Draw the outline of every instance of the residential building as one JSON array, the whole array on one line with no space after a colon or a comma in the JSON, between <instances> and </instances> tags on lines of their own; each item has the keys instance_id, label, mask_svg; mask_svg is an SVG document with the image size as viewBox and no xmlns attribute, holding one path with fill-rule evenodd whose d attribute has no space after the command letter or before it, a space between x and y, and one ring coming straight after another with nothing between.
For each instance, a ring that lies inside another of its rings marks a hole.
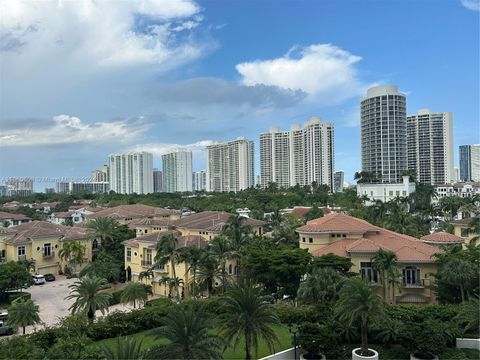
<instances>
[{"instance_id":1,"label":"residential building","mask_svg":"<svg viewBox=\"0 0 480 360\"><path fill-rule=\"evenodd\" d=\"M8 187L5 185L0 185L0 196L8 196Z\"/></svg>"},{"instance_id":2,"label":"residential building","mask_svg":"<svg viewBox=\"0 0 480 360\"><path fill-rule=\"evenodd\" d=\"M193 173L193 191L205 191L206 189L206 172L205 170L201 170Z\"/></svg>"},{"instance_id":3,"label":"residential building","mask_svg":"<svg viewBox=\"0 0 480 360\"><path fill-rule=\"evenodd\" d=\"M421 237L420 241L421 240L425 243L438 246L452 245L459 244L463 244L465 241L462 237L452 234L445 232L434 232L430 234L422 237Z\"/></svg>"},{"instance_id":4,"label":"residential building","mask_svg":"<svg viewBox=\"0 0 480 360\"><path fill-rule=\"evenodd\" d=\"M480 195L480 182L458 182L456 183L443 184L434 186L435 194L432 198L432 202L435 206L442 198L452 196L458 196L464 198L471 198L476 195Z\"/></svg>"},{"instance_id":5,"label":"residential building","mask_svg":"<svg viewBox=\"0 0 480 360\"><path fill-rule=\"evenodd\" d=\"M471 181L480 182L480 144L474 144L472 145L461 145L459 148L460 174L460 181Z\"/></svg>"},{"instance_id":6,"label":"residential building","mask_svg":"<svg viewBox=\"0 0 480 360\"><path fill-rule=\"evenodd\" d=\"M153 192L153 156L151 153L143 152L134 152L136 153L116 154L109 155L109 173L110 190L122 194L130 194L134 193L139 194L148 194Z\"/></svg>"},{"instance_id":7,"label":"residential building","mask_svg":"<svg viewBox=\"0 0 480 360\"><path fill-rule=\"evenodd\" d=\"M7 196L28 196L33 194L33 178L8 178L5 184L7 187Z\"/></svg>"},{"instance_id":8,"label":"residential building","mask_svg":"<svg viewBox=\"0 0 480 360\"><path fill-rule=\"evenodd\" d=\"M390 183L378 184L362 183L358 183L356 187L357 189L357 194L360 198L365 196L368 198L367 205L370 205L374 203L378 200L383 202L387 202L392 200L398 197L408 197L411 193L415 192L416 187L414 182L409 182L409 176L402 176L403 182L401 183Z\"/></svg>"},{"instance_id":9,"label":"residential building","mask_svg":"<svg viewBox=\"0 0 480 360\"><path fill-rule=\"evenodd\" d=\"M301 127L293 124L290 131L281 131L276 127L270 128L269 132L260 134L260 156L261 186L265 188L271 183L276 183L281 189L297 185L310 185L314 182L327 185L332 189L333 185L334 153L334 133L333 124L325 123L318 117L313 117Z\"/></svg>"},{"instance_id":10,"label":"residential building","mask_svg":"<svg viewBox=\"0 0 480 360\"><path fill-rule=\"evenodd\" d=\"M45 188L44 193L47 194L51 194L55 193L55 188Z\"/></svg>"},{"instance_id":11,"label":"residential building","mask_svg":"<svg viewBox=\"0 0 480 360\"><path fill-rule=\"evenodd\" d=\"M464 219L455 220L451 222L454 228L454 233L457 237L461 237L464 241L464 247L472 242L475 237L477 237L475 244L480 247L480 239L478 239L479 234L477 234L471 230L471 224L475 217L462 218Z\"/></svg>"},{"instance_id":12,"label":"residential building","mask_svg":"<svg viewBox=\"0 0 480 360\"><path fill-rule=\"evenodd\" d=\"M110 182L96 182L90 181L92 182L60 182L56 183L56 192L59 193L70 194L83 192L94 193L105 193L109 192L110 188Z\"/></svg>"},{"instance_id":13,"label":"residential building","mask_svg":"<svg viewBox=\"0 0 480 360\"><path fill-rule=\"evenodd\" d=\"M168 193L181 192L192 192L192 151L180 151L172 153L162 155L162 163L163 169L162 173L163 179L163 191Z\"/></svg>"},{"instance_id":14,"label":"residential building","mask_svg":"<svg viewBox=\"0 0 480 360\"><path fill-rule=\"evenodd\" d=\"M336 171L334 174L334 184L333 191L336 192L343 192L344 184L344 172L342 171Z\"/></svg>"},{"instance_id":15,"label":"residential building","mask_svg":"<svg viewBox=\"0 0 480 360\"><path fill-rule=\"evenodd\" d=\"M361 99L361 162L362 171L373 174L378 182L386 184L401 183L403 173L407 168L407 143L406 114L406 96L398 91L397 86L391 85L385 86L378 86L368 89L366 96Z\"/></svg>"},{"instance_id":16,"label":"residential building","mask_svg":"<svg viewBox=\"0 0 480 360\"><path fill-rule=\"evenodd\" d=\"M88 215L88 220L93 220L102 217L109 217L118 221L122 224L127 224L134 220L143 219L152 219L156 220L161 219L168 219L172 220L179 219L181 215L180 211L171 209L161 208L140 204L133 204L131 205L122 205L98 211L91 215Z\"/></svg>"},{"instance_id":17,"label":"residential building","mask_svg":"<svg viewBox=\"0 0 480 360\"><path fill-rule=\"evenodd\" d=\"M394 300L397 303L432 303L436 302L435 292L432 288L434 276L437 270L434 254L439 252L438 247L430 245L410 236L398 233L375 226L361 219L338 213L334 213L312 220L296 230L299 235L300 248L306 249L314 256L320 256L332 253L336 255L349 258L353 265L350 271L358 273L372 285L379 295L383 295L383 291L380 276L372 267L372 259L376 252L381 249L392 251L396 256L401 275L401 287L394 289L394 299L389 295L390 301Z\"/></svg>"},{"instance_id":18,"label":"residential building","mask_svg":"<svg viewBox=\"0 0 480 360\"><path fill-rule=\"evenodd\" d=\"M91 177L90 181L93 182L109 182L109 167L108 165L104 165L98 170L93 170L91 173Z\"/></svg>"},{"instance_id":19,"label":"residential building","mask_svg":"<svg viewBox=\"0 0 480 360\"><path fill-rule=\"evenodd\" d=\"M253 141L248 140L243 137L240 137L233 141L207 146L206 155L207 162L206 175L206 185L207 191L216 192L235 192L249 188L254 186L254 145Z\"/></svg>"},{"instance_id":20,"label":"residential building","mask_svg":"<svg viewBox=\"0 0 480 360\"><path fill-rule=\"evenodd\" d=\"M458 182L462 181L460 179L460 171L459 167L454 167L454 182Z\"/></svg>"},{"instance_id":21,"label":"residential building","mask_svg":"<svg viewBox=\"0 0 480 360\"><path fill-rule=\"evenodd\" d=\"M92 253L98 246L98 241L89 237L85 228L57 225L39 220L28 223L0 231L0 262L5 261L11 261L30 260L35 263L35 272L39 274L51 273L56 274L66 266L66 261L60 258L59 254L65 243L72 241L80 241L85 247L85 264L92 261Z\"/></svg>"},{"instance_id":22,"label":"residential building","mask_svg":"<svg viewBox=\"0 0 480 360\"><path fill-rule=\"evenodd\" d=\"M156 192L162 192L163 190L163 176L162 171L160 171L156 168L154 168L153 171L153 191Z\"/></svg>"},{"instance_id":23,"label":"residential building","mask_svg":"<svg viewBox=\"0 0 480 360\"><path fill-rule=\"evenodd\" d=\"M422 183L426 183L434 185L447 183L453 181L455 177L454 168L453 139L452 116L452 112L432 112L428 109L420 109L416 115L407 116L407 164L408 170L415 171L418 181Z\"/></svg>"},{"instance_id":24,"label":"residential building","mask_svg":"<svg viewBox=\"0 0 480 360\"><path fill-rule=\"evenodd\" d=\"M0 228L3 227L12 227L26 223L28 223L32 221L33 220L29 217L22 214L11 213L7 212L0 211Z\"/></svg>"}]
</instances>

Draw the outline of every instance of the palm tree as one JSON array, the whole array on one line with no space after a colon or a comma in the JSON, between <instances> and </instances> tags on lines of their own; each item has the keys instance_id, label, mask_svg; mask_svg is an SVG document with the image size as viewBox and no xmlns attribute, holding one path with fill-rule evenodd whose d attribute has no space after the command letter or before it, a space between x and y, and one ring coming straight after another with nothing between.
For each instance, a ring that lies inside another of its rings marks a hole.
<instances>
[{"instance_id":1,"label":"palm tree","mask_svg":"<svg viewBox=\"0 0 480 360\"><path fill-rule=\"evenodd\" d=\"M387 304L389 301L389 287L388 274L391 273L393 274L394 270L393 270L397 265L397 257L395 253L391 251L385 250L380 248L371 259L373 269L379 272L381 277L384 290L384 300Z\"/></svg>"},{"instance_id":2,"label":"palm tree","mask_svg":"<svg viewBox=\"0 0 480 360\"><path fill-rule=\"evenodd\" d=\"M59 252L59 257L63 260L68 262L69 266L73 266L74 271L76 274L76 266L81 264L85 262L85 253L86 247L79 242L81 241L73 241L69 242L64 242L62 248Z\"/></svg>"},{"instance_id":3,"label":"palm tree","mask_svg":"<svg viewBox=\"0 0 480 360\"><path fill-rule=\"evenodd\" d=\"M108 245L114 241L114 236L117 228L119 224L116 220L109 217L100 217L88 222L86 225L87 230L91 238L100 238L101 242L101 245L104 249L109 247Z\"/></svg>"},{"instance_id":4,"label":"palm tree","mask_svg":"<svg viewBox=\"0 0 480 360\"><path fill-rule=\"evenodd\" d=\"M335 301L342 286L345 280L345 278L333 269L329 268L321 268L315 267L307 276L306 280L300 284L297 294L298 301L303 303L318 304L331 301Z\"/></svg>"},{"instance_id":5,"label":"palm tree","mask_svg":"<svg viewBox=\"0 0 480 360\"><path fill-rule=\"evenodd\" d=\"M402 275L400 269L396 266L390 268L387 272L387 283L390 288L391 288L392 292L392 296L391 300L393 304L396 304L396 301L395 290L399 290L400 293L403 286Z\"/></svg>"},{"instance_id":6,"label":"palm tree","mask_svg":"<svg viewBox=\"0 0 480 360\"><path fill-rule=\"evenodd\" d=\"M462 198L458 196L447 196L442 198L441 198L438 205L439 209L450 215L449 218L452 219L456 216L461 207L465 204L466 201Z\"/></svg>"},{"instance_id":7,"label":"palm tree","mask_svg":"<svg viewBox=\"0 0 480 360\"><path fill-rule=\"evenodd\" d=\"M207 297L213 292L214 285L216 279L222 276L222 272L219 268L218 260L215 255L212 251L208 250L202 256L199 263L198 272L198 282L200 287L207 290Z\"/></svg>"},{"instance_id":8,"label":"palm tree","mask_svg":"<svg viewBox=\"0 0 480 360\"><path fill-rule=\"evenodd\" d=\"M231 285L226 294L221 300L221 307L222 311L219 318L220 324L220 333L229 343L234 341L234 347L236 347L241 339L245 339L245 359L250 360L252 357L252 349L257 353L259 340L263 338L272 352L275 344L279 342L272 326L279 323L277 315L272 306L267 300L267 298L261 295L262 289L256 286L248 280L240 278L237 282Z\"/></svg>"},{"instance_id":9,"label":"palm tree","mask_svg":"<svg viewBox=\"0 0 480 360\"><path fill-rule=\"evenodd\" d=\"M152 358L173 359L218 359L222 358L221 350L223 343L219 336L214 334L209 331L212 327L204 308L193 303L186 305L175 304L165 317L161 321L163 326L157 330L157 338L166 338L170 342L166 345L154 348L151 354L149 354Z\"/></svg>"},{"instance_id":10,"label":"palm tree","mask_svg":"<svg viewBox=\"0 0 480 360\"><path fill-rule=\"evenodd\" d=\"M383 317L383 308L381 299L364 280L358 277L354 277L346 281L340 292L340 296L335 308L336 315L338 316L340 321L352 326L355 324L360 324L361 332L361 350L359 355L365 356L369 354L367 337L368 331L368 326L369 322L375 322L380 321Z\"/></svg>"},{"instance_id":11,"label":"palm tree","mask_svg":"<svg viewBox=\"0 0 480 360\"><path fill-rule=\"evenodd\" d=\"M167 297L167 287L168 285L170 290L170 286L171 278L167 276L162 276L159 281L159 285L164 285L164 296ZM169 292L170 294L170 291Z\"/></svg>"},{"instance_id":12,"label":"palm tree","mask_svg":"<svg viewBox=\"0 0 480 360\"><path fill-rule=\"evenodd\" d=\"M148 298L148 295L153 295L151 286L136 282L137 283L132 283L127 284L122 291L121 298L122 303L133 303L134 308L136 308L136 300L146 302Z\"/></svg>"},{"instance_id":13,"label":"palm tree","mask_svg":"<svg viewBox=\"0 0 480 360\"><path fill-rule=\"evenodd\" d=\"M475 278L475 271L469 262L461 258L456 257L452 257L445 262L441 267L437 275L442 278L446 283L452 286L456 287L460 289L462 304L469 297L469 293L468 289L472 286L471 279Z\"/></svg>"},{"instance_id":14,"label":"palm tree","mask_svg":"<svg viewBox=\"0 0 480 360\"><path fill-rule=\"evenodd\" d=\"M185 262L187 265L185 277L186 282L188 283L188 276L189 272L193 272L193 277L191 287L191 294L194 299L196 295L196 282L197 270L201 260L202 255L204 250L202 248L195 246L187 246L180 249L179 248L180 260Z\"/></svg>"},{"instance_id":15,"label":"palm tree","mask_svg":"<svg viewBox=\"0 0 480 360\"><path fill-rule=\"evenodd\" d=\"M37 324L41 322L39 315L39 307L31 300L25 300L21 298L15 300L9 309L9 314L8 321L9 325L16 327L23 327L23 335L25 335L25 330L26 326Z\"/></svg>"},{"instance_id":16,"label":"palm tree","mask_svg":"<svg viewBox=\"0 0 480 360\"><path fill-rule=\"evenodd\" d=\"M71 305L69 309L74 314L80 311L86 312L90 323L94 320L96 311L100 310L103 315L108 308L112 295L101 291L107 284L106 279L101 278L94 276L85 276L68 287L71 289L71 294L65 298L66 300L75 299L75 302Z\"/></svg>"},{"instance_id":17,"label":"palm tree","mask_svg":"<svg viewBox=\"0 0 480 360\"><path fill-rule=\"evenodd\" d=\"M155 263L152 268L163 266L168 262L170 262L170 266L172 270L172 278L177 279L175 266L180 262L180 255L177 249L178 245L178 240L173 234L169 234L162 237L157 244L156 249L157 253L154 259ZM179 285L175 286L176 292L177 301L180 301Z\"/></svg>"},{"instance_id":18,"label":"palm tree","mask_svg":"<svg viewBox=\"0 0 480 360\"><path fill-rule=\"evenodd\" d=\"M210 249L212 253L213 253L220 264L221 270L222 288L223 293L226 287L226 263L230 256L230 244L228 240L225 236L217 236L210 241Z\"/></svg>"},{"instance_id":19,"label":"palm tree","mask_svg":"<svg viewBox=\"0 0 480 360\"><path fill-rule=\"evenodd\" d=\"M138 340L132 337L121 337L121 336L116 339L114 346L109 346L102 344L98 347L103 354L104 358L114 360L123 360L127 359L132 360L140 360L144 358L144 353L145 353L142 349L142 340Z\"/></svg>"},{"instance_id":20,"label":"palm tree","mask_svg":"<svg viewBox=\"0 0 480 360\"><path fill-rule=\"evenodd\" d=\"M245 218L237 215L232 215L229 219L225 226L223 230L223 234L229 239L230 249L230 257L236 260L237 273L236 275L238 276L240 272L240 265L241 251L251 238L251 230L249 226L243 224Z\"/></svg>"},{"instance_id":21,"label":"palm tree","mask_svg":"<svg viewBox=\"0 0 480 360\"><path fill-rule=\"evenodd\" d=\"M470 239L470 243L475 244L480 238L480 216L476 216L472 218L471 219L468 225L468 233L474 235L476 235Z\"/></svg>"},{"instance_id":22,"label":"palm tree","mask_svg":"<svg viewBox=\"0 0 480 360\"><path fill-rule=\"evenodd\" d=\"M148 279L146 280L153 279L154 275L152 268L147 270L143 271L140 272L138 277L139 279L139 281L143 281L143 279Z\"/></svg>"}]
</instances>

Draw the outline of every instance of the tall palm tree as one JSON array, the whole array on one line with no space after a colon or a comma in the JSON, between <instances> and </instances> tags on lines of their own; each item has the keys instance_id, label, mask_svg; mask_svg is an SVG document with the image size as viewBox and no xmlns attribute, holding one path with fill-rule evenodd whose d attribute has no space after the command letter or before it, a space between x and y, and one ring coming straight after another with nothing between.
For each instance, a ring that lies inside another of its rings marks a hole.
<instances>
[{"instance_id":1,"label":"tall palm tree","mask_svg":"<svg viewBox=\"0 0 480 360\"><path fill-rule=\"evenodd\" d=\"M382 282L384 290L384 300L387 304L389 301L389 287L388 274L391 273L395 270L391 270L397 266L397 257L395 253L391 251L385 250L380 248L371 259L373 269L379 272Z\"/></svg>"},{"instance_id":2,"label":"tall palm tree","mask_svg":"<svg viewBox=\"0 0 480 360\"><path fill-rule=\"evenodd\" d=\"M361 332L361 353L358 355L368 355L368 341L367 336L369 323L374 323L383 319L383 307L381 299L364 280L358 277L354 277L346 281L340 292L340 296L335 308L336 315L338 316L340 321L352 326L355 324L360 324Z\"/></svg>"},{"instance_id":3,"label":"tall palm tree","mask_svg":"<svg viewBox=\"0 0 480 360\"><path fill-rule=\"evenodd\" d=\"M229 288L225 296L221 298L221 307L222 311L219 318L220 324L220 333L229 343L234 341L234 347L236 347L241 339L245 339L245 359L250 360L252 357L252 349L257 354L259 340L264 339L270 350L274 350L274 344L279 342L272 326L279 323L278 317L272 306L265 297L261 295L262 289L254 285L251 281L241 278Z\"/></svg>"},{"instance_id":4,"label":"tall palm tree","mask_svg":"<svg viewBox=\"0 0 480 360\"><path fill-rule=\"evenodd\" d=\"M240 273L240 268L241 264L240 260L241 256L241 251L251 238L251 228L243 223L245 218L237 215L232 215L224 226L223 233L229 240L230 246L230 257L236 261L237 273L237 277Z\"/></svg>"},{"instance_id":5,"label":"tall palm tree","mask_svg":"<svg viewBox=\"0 0 480 360\"><path fill-rule=\"evenodd\" d=\"M186 246L186 247L179 249L179 259L187 264L185 277L185 281L189 284L188 275L190 271L193 275L191 286L191 294L194 299L196 295L196 282L197 270L201 260L204 251L202 248L195 246Z\"/></svg>"},{"instance_id":6,"label":"tall palm tree","mask_svg":"<svg viewBox=\"0 0 480 360\"><path fill-rule=\"evenodd\" d=\"M335 301L342 286L345 280L343 276L331 268L319 268L315 267L307 276L306 280L300 284L297 294L297 300L303 303L318 304L325 302Z\"/></svg>"},{"instance_id":7,"label":"tall palm tree","mask_svg":"<svg viewBox=\"0 0 480 360\"><path fill-rule=\"evenodd\" d=\"M143 279L147 279L147 281L154 278L154 274L152 269L147 269L149 270L142 271L140 272L138 277L139 279L139 281L143 281Z\"/></svg>"},{"instance_id":8,"label":"tall palm tree","mask_svg":"<svg viewBox=\"0 0 480 360\"><path fill-rule=\"evenodd\" d=\"M221 272L222 286L222 290L224 293L226 286L226 281L227 277L226 272L226 263L229 258L231 254L230 249L230 244L228 239L224 236L217 236L210 241L210 248L209 248L216 258L220 264Z\"/></svg>"},{"instance_id":9,"label":"tall palm tree","mask_svg":"<svg viewBox=\"0 0 480 360\"><path fill-rule=\"evenodd\" d=\"M75 273L76 273L76 269L77 265L82 265L85 261L85 255L86 247L79 242L81 241L72 241L70 242L64 242L62 248L59 252L59 257L63 260L68 262L69 267L72 266Z\"/></svg>"},{"instance_id":10,"label":"tall palm tree","mask_svg":"<svg viewBox=\"0 0 480 360\"><path fill-rule=\"evenodd\" d=\"M31 300L25 300L21 298L15 300L9 309L9 314L8 321L9 325L16 327L23 327L23 335L25 335L26 326L33 325L41 322L39 315L39 307Z\"/></svg>"},{"instance_id":11,"label":"tall palm tree","mask_svg":"<svg viewBox=\"0 0 480 360\"><path fill-rule=\"evenodd\" d=\"M68 287L71 289L71 294L65 298L68 300L75 299L74 303L70 306L69 310L74 314L78 312L86 312L90 323L94 320L96 311L100 310L103 315L108 308L112 295L101 291L107 283L106 279L101 278L94 276L85 276Z\"/></svg>"},{"instance_id":12,"label":"tall palm tree","mask_svg":"<svg viewBox=\"0 0 480 360\"><path fill-rule=\"evenodd\" d=\"M163 326L158 329L157 334L157 338L165 338L170 341L167 345L156 347L150 355L152 358L173 359L217 359L222 358L221 350L223 343L219 336L210 332L212 325L203 307L199 306L193 302L187 305L178 304L173 306L165 317L161 321Z\"/></svg>"},{"instance_id":13,"label":"tall palm tree","mask_svg":"<svg viewBox=\"0 0 480 360\"><path fill-rule=\"evenodd\" d=\"M180 254L177 249L178 245L178 240L173 234L169 234L162 237L156 246L157 253L154 259L155 263L152 267L156 267L163 266L169 262L172 270L172 276L174 279L177 278L176 273L176 266L180 261ZM176 292L177 301L180 301L180 297L179 286L175 286Z\"/></svg>"},{"instance_id":14,"label":"tall palm tree","mask_svg":"<svg viewBox=\"0 0 480 360\"><path fill-rule=\"evenodd\" d=\"M167 276L162 276L159 281L159 285L164 285L164 296L167 297L167 285L169 288L169 294L170 292L170 284L171 278Z\"/></svg>"},{"instance_id":15,"label":"tall palm tree","mask_svg":"<svg viewBox=\"0 0 480 360\"><path fill-rule=\"evenodd\" d=\"M216 279L222 276L221 270L219 268L219 264L218 260L215 255L211 250L207 250L209 251L204 252L200 260L198 270L198 283L201 288L207 290L207 296L209 296L213 291Z\"/></svg>"},{"instance_id":16,"label":"tall palm tree","mask_svg":"<svg viewBox=\"0 0 480 360\"><path fill-rule=\"evenodd\" d=\"M103 354L104 358L111 360L123 360L127 359L132 360L140 360L144 358L145 351L142 350L142 340L138 340L132 337L121 337L121 336L116 339L114 346L109 346L102 344L98 347Z\"/></svg>"},{"instance_id":17,"label":"tall palm tree","mask_svg":"<svg viewBox=\"0 0 480 360\"><path fill-rule=\"evenodd\" d=\"M104 249L109 247L110 244L113 243L116 230L119 224L116 220L109 217L100 217L88 222L86 225L87 230L91 238L100 238L101 242L101 245Z\"/></svg>"},{"instance_id":18,"label":"tall palm tree","mask_svg":"<svg viewBox=\"0 0 480 360\"><path fill-rule=\"evenodd\" d=\"M121 296L121 303L133 303L134 308L136 308L136 301L141 301L146 302L148 298L148 295L153 295L152 291L152 287L150 285L146 285L142 283L136 282L129 283L123 288Z\"/></svg>"}]
</instances>

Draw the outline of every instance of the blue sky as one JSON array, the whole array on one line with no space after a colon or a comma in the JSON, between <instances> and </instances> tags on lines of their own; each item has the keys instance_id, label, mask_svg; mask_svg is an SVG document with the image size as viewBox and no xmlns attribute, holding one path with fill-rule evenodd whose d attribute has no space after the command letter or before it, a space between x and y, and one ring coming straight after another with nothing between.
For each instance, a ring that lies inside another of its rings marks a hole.
<instances>
[{"instance_id":1,"label":"blue sky","mask_svg":"<svg viewBox=\"0 0 480 360\"><path fill-rule=\"evenodd\" d=\"M31 176L38 178L84 178L105 162L108 153L135 150L154 152L154 164L159 167L161 154L182 148L194 151L194 170L204 169L204 145L244 136L255 141L257 154L259 134L275 124L285 130L315 115L335 124L336 169L345 171L347 182L360 167L359 99L369 86L382 83L395 83L407 96L407 110L410 115L425 107L435 111L453 111L455 155L458 159L458 144L480 143L479 82L479 2L475 0L397 1L164 1L143 0L139 1L87 1L65 2L0 1L0 13L5 14L0 25L0 177ZM43 190L45 184L37 183L37 190Z\"/></svg>"}]
</instances>

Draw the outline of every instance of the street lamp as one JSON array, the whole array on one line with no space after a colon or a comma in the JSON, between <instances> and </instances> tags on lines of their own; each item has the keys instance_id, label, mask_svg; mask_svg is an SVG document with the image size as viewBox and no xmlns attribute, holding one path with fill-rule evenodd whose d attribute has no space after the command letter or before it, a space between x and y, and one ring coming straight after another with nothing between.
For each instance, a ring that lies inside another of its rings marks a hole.
<instances>
[{"instance_id":1,"label":"street lamp","mask_svg":"<svg viewBox=\"0 0 480 360\"><path fill-rule=\"evenodd\" d=\"M290 334L293 334L294 350L294 360L297 360L297 338L296 336L298 332L300 324L300 322L298 319L295 325L289 322L287 326Z\"/></svg>"}]
</instances>

